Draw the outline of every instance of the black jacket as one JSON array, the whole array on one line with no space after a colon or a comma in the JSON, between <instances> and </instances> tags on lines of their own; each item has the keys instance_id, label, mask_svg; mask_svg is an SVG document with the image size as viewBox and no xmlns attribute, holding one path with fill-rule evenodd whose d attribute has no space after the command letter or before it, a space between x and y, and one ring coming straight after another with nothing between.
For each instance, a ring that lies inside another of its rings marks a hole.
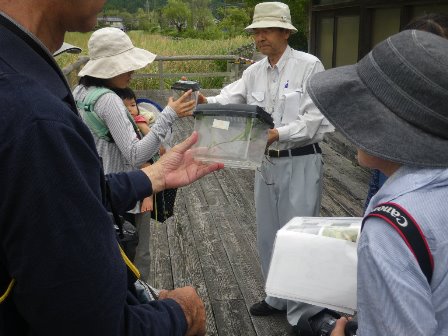
<instances>
[{"instance_id":1,"label":"black jacket","mask_svg":"<svg viewBox=\"0 0 448 336\"><path fill-rule=\"evenodd\" d=\"M91 133L78 116L70 90L56 64L47 50L31 37L0 15L0 290L1 296L12 277L17 279L13 291L0 306L0 335L16 336L27 335L93 335L97 336L130 335L184 335L186 328L185 317L179 305L174 300L165 300L147 304L139 304L128 288L126 267L120 255L112 224L106 210L102 168ZM138 171L107 176L112 191L114 204L121 212L131 208L137 200L147 196L152 187L144 173Z\"/></svg>"}]
</instances>

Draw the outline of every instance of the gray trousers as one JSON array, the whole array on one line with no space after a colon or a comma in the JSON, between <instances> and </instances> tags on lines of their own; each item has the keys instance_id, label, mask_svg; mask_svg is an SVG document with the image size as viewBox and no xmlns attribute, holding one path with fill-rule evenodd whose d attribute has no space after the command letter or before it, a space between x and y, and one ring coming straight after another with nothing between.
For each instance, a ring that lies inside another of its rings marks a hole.
<instances>
[{"instance_id":1,"label":"gray trousers","mask_svg":"<svg viewBox=\"0 0 448 336\"><path fill-rule=\"evenodd\" d=\"M301 156L264 159L262 165L255 175L255 197L257 232L257 245L263 273L265 280L268 273L276 232L281 228L291 219L298 216L318 216L320 211L322 188L323 165L321 153ZM265 300L271 306L278 309L286 309L288 322L292 325L296 324L304 310L310 306L306 304L267 296Z\"/></svg>"},{"instance_id":2,"label":"gray trousers","mask_svg":"<svg viewBox=\"0 0 448 336\"><path fill-rule=\"evenodd\" d=\"M138 232L139 238L139 242L136 249L136 254L135 258L134 263L140 272L142 280L147 281L149 277L151 260L150 257L150 228L151 212L147 212L135 214L135 218L136 228Z\"/></svg>"}]
</instances>

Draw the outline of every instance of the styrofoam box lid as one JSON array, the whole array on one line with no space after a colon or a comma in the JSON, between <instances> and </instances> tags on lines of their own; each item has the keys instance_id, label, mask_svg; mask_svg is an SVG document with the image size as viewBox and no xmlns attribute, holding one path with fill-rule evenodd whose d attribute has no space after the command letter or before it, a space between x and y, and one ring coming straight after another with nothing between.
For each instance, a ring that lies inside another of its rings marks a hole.
<instances>
[{"instance_id":1,"label":"styrofoam box lid","mask_svg":"<svg viewBox=\"0 0 448 336\"><path fill-rule=\"evenodd\" d=\"M253 118L257 118L273 128L274 126L273 120L271 115L267 113L264 109L259 106L255 105L241 104L228 104L224 105L220 104L198 104L193 114L194 118L199 115L210 116L229 116L234 117Z\"/></svg>"}]
</instances>

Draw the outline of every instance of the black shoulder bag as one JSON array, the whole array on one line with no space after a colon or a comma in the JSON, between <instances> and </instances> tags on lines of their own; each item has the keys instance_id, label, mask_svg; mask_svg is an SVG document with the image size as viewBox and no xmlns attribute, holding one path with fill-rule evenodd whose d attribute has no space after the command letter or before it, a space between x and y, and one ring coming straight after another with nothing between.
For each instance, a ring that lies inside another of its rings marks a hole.
<instances>
[{"instance_id":1,"label":"black shoulder bag","mask_svg":"<svg viewBox=\"0 0 448 336\"><path fill-rule=\"evenodd\" d=\"M159 192L153 194L153 209L151 212L151 218L157 221L162 223L172 216L173 216L174 212L174 206L177 193L177 187L172 189L166 189ZM160 157L157 153L149 162L152 164L156 162Z\"/></svg>"}]
</instances>

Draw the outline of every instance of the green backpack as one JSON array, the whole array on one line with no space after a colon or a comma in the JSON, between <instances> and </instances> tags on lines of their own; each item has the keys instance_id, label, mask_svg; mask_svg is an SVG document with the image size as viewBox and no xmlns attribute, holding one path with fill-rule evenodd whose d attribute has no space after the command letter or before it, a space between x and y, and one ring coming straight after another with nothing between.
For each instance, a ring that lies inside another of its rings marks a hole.
<instances>
[{"instance_id":1,"label":"green backpack","mask_svg":"<svg viewBox=\"0 0 448 336\"><path fill-rule=\"evenodd\" d=\"M103 120L98 116L94 110L94 107L98 99L105 94L113 91L109 89L100 87L101 88L95 88L91 90L82 101L80 100L76 101L77 106L80 111L82 115L83 120L89 128L93 134L104 140L108 142L114 142L110 132ZM128 119L129 119L135 131L139 138L141 138L140 132L133 118L129 112L127 112Z\"/></svg>"}]
</instances>

